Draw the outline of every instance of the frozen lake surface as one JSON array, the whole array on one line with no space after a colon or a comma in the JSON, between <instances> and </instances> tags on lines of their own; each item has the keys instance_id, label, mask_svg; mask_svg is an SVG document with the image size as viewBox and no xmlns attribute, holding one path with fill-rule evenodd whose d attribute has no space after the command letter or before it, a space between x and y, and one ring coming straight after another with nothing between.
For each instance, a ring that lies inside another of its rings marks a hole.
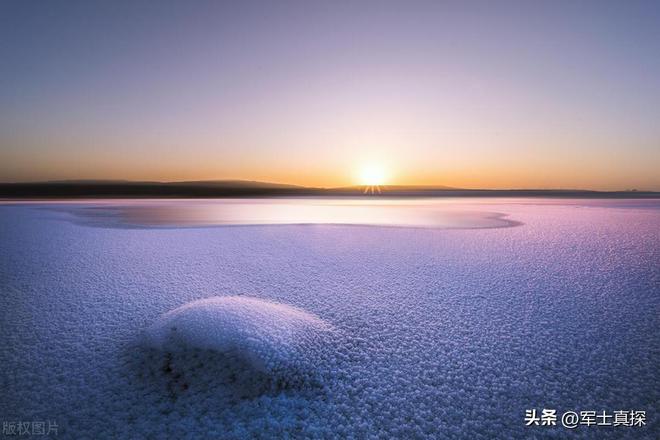
<instances>
[{"instance_id":1,"label":"frozen lake surface","mask_svg":"<svg viewBox=\"0 0 660 440\"><path fill-rule=\"evenodd\" d=\"M448 199L444 200L295 200L107 201L0 204L0 411L3 421L56 421L60 438L352 438L566 438L657 438L660 390L660 200ZM524 426L526 408L583 411L646 410L648 426L638 428L581 426L570 432L561 427Z\"/></svg>"}]
</instances>

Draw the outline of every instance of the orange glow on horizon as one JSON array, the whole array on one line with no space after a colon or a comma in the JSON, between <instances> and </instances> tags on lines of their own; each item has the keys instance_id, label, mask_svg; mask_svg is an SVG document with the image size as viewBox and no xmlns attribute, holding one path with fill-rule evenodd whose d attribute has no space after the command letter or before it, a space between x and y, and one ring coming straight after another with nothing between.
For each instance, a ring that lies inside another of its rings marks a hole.
<instances>
[{"instance_id":1,"label":"orange glow on horizon","mask_svg":"<svg viewBox=\"0 0 660 440\"><path fill-rule=\"evenodd\" d=\"M579 157L579 151L573 153L559 152L553 157L529 153L513 155L498 154L498 148L486 149L479 155L463 150L447 148L427 151L425 155L413 154L417 150L410 148L399 148L374 138L372 142L386 145L379 151L371 150L356 156L351 145L344 149L330 148L310 152L298 151L295 155L278 152L266 155L229 155L211 150L201 155L184 155L180 151L170 152L163 151L155 161L151 149L136 150L130 154L117 154L112 148L90 151L88 155L79 155L74 159L65 151L55 156L24 157L10 152L0 155L0 172L4 181L93 180L176 181L215 180L245 180L328 188L359 185L398 185L443 186L458 188L510 189L531 189L660 190L653 159L639 164L636 157L602 154L599 162L586 167ZM630 171L634 166L639 171L631 176Z\"/></svg>"}]
</instances>

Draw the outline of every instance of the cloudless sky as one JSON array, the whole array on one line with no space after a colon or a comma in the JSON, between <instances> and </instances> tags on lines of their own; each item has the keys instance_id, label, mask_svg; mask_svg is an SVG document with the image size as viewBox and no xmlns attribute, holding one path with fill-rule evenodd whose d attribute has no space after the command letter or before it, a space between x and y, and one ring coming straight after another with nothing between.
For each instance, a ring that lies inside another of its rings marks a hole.
<instances>
[{"instance_id":1,"label":"cloudless sky","mask_svg":"<svg viewBox=\"0 0 660 440\"><path fill-rule=\"evenodd\" d=\"M184 180L211 179L244 179L326 186L354 184L363 167L381 167L389 183L495 188L660 189L660 2L656 1L313 1L79 1L4 1L0 2L0 181L79 179Z\"/></svg>"}]
</instances>

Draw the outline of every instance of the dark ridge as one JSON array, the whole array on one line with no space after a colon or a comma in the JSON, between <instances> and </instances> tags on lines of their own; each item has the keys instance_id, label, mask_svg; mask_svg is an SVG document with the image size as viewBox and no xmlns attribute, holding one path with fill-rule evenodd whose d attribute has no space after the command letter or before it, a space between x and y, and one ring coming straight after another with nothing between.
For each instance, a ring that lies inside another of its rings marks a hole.
<instances>
[{"instance_id":1,"label":"dark ridge","mask_svg":"<svg viewBox=\"0 0 660 440\"><path fill-rule=\"evenodd\" d=\"M627 191L591 191L587 190L533 189L492 190L480 189L462 189L439 186L434 187L416 186L382 186L377 194L364 194L365 187L358 186L335 188L319 188L249 181L209 181L163 182L97 181L64 181L21 183L0 183L0 199L57 199L80 198L219 198L280 197L311 196L371 197L545 197L568 198L660 198L660 192L631 190Z\"/></svg>"},{"instance_id":2,"label":"dark ridge","mask_svg":"<svg viewBox=\"0 0 660 440\"><path fill-rule=\"evenodd\" d=\"M68 198L201 198L228 197L263 197L309 195L319 194L317 189L256 182L230 181L212 182L174 182L170 183L150 182L87 181L83 182L69 182L6 183L0 183L0 198L18 199L45 198L51 199Z\"/></svg>"}]
</instances>

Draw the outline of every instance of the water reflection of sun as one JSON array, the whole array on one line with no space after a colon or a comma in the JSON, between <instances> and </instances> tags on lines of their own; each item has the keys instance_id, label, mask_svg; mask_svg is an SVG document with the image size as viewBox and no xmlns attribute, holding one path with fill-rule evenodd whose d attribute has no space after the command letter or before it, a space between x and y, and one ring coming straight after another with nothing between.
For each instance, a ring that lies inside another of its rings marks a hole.
<instances>
[{"instance_id":1,"label":"water reflection of sun","mask_svg":"<svg viewBox=\"0 0 660 440\"><path fill-rule=\"evenodd\" d=\"M385 172L382 166L371 164L363 167L360 174L360 182L364 187L364 193L367 194L368 193L375 194L375 192L381 193L381 189L380 186L385 184Z\"/></svg>"}]
</instances>

